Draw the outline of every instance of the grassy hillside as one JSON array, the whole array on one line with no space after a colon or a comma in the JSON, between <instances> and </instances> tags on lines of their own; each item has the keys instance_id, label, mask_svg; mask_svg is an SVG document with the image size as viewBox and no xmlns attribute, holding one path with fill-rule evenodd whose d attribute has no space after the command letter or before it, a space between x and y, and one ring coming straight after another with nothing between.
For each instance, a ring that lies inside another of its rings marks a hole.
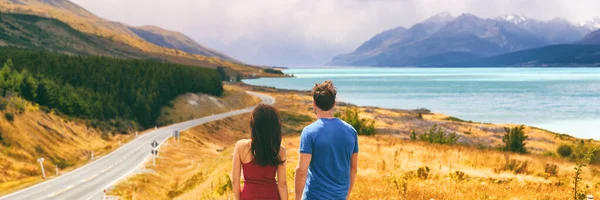
<instances>
[{"instance_id":1,"label":"grassy hillside","mask_svg":"<svg viewBox=\"0 0 600 200\"><path fill-rule=\"evenodd\" d=\"M253 66L231 62L220 58L194 54L179 50L160 46L147 41L140 37L134 32L130 30L130 27L121 23L108 21L96 16L88 11L73 3L67 0L47 0L43 1L33 0L0 0L0 12L9 13L27 14L39 16L55 18L69 25L75 29L85 34L96 36L107 40L112 41L118 45L123 45L119 48L132 49L135 51L141 51L145 55L152 58L181 64L214 68L218 66L223 66L241 72L246 76L259 75L263 74L261 68ZM111 54L120 58L123 54Z\"/></svg>"},{"instance_id":2,"label":"grassy hillside","mask_svg":"<svg viewBox=\"0 0 600 200\"><path fill-rule=\"evenodd\" d=\"M71 116L102 120L115 119L120 119L127 123L133 122L145 127L154 126L161 107L179 95L190 92L195 93L205 93L220 96L223 91L221 80L217 70L193 67L146 60L124 60L105 57L87 56L71 56L55 53L8 48L0 48L0 63L6 63L0 72L0 88L4 90L0 95L5 95L9 92L20 95L27 99L61 112Z\"/></svg>"},{"instance_id":3,"label":"grassy hillside","mask_svg":"<svg viewBox=\"0 0 600 200\"><path fill-rule=\"evenodd\" d=\"M421 119L415 111L391 110L369 107L361 107L361 117L375 119L378 136L359 136L359 172L351 199L538 199L571 199L575 164L568 158L561 158L555 153L559 145L586 146L598 146L599 142L586 140L582 145L581 140L529 127L525 130L529 137L526 142L531 154L522 154L503 152L492 147L498 145L497 130L509 125L497 125L468 122L438 114L423 112ZM162 152L156 166L146 165L146 171L135 175L118 184L110 193L125 199L232 199L228 180L231 167L231 156L235 142L239 139L249 138L249 115L242 115L198 126L183 133L181 143L170 141L161 148ZM310 98L305 92L285 91L251 87L256 90L274 96L282 114L285 136L282 143L287 149L289 195L293 196L293 175L298 157L299 134L302 128L314 120L314 115L311 111ZM460 134L459 145L443 145L409 140L410 130L429 129L431 124L437 124L445 130ZM594 165L583 169L581 189L586 188L587 194L600 195L600 167ZM340 111L350 105L341 103Z\"/></svg>"},{"instance_id":4,"label":"grassy hillside","mask_svg":"<svg viewBox=\"0 0 600 200\"><path fill-rule=\"evenodd\" d=\"M214 114L226 112L232 110L240 109L255 105L261 102L260 98L248 94L244 91L242 91L225 84L224 89L223 98L218 98L220 97L204 94L198 94L188 93L177 97L161 109L160 116L157 120L157 125L164 125L182 122L184 121Z\"/></svg>"},{"instance_id":5,"label":"grassy hillside","mask_svg":"<svg viewBox=\"0 0 600 200\"><path fill-rule=\"evenodd\" d=\"M12 46L31 49L42 50L48 50L62 53L80 55L84 54L91 55L102 55L106 56L119 55L126 58L148 58L143 52L100 37L84 34L72 28L68 25L56 19L45 18L32 15L10 14L0 13L0 46Z\"/></svg>"},{"instance_id":6,"label":"grassy hillside","mask_svg":"<svg viewBox=\"0 0 600 200\"><path fill-rule=\"evenodd\" d=\"M189 53L212 57L216 57L222 59L234 62L239 62L234 59L224 54L203 46L199 44L195 41L182 33L166 30L159 27L153 26L144 26L140 27L129 27L132 32L136 33L140 37L147 41L160 46L163 47L181 50Z\"/></svg>"},{"instance_id":7,"label":"grassy hillside","mask_svg":"<svg viewBox=\"0 0 600 200\"><path fill-rule=\"evenodd\" d=\"M60 173L65 173L91 161L90 155L92 150L97 158L117 148L119 139L123 144L131 139L133 135L114 135L96 128L88 127L88 122L59 115L38 105L16 97L0 98L0 196L8 193L42 181L39 164L36 160L41 157L45 158L44 164L48 178L54 177L57 166Z\"/></svg>"}]
</instances>

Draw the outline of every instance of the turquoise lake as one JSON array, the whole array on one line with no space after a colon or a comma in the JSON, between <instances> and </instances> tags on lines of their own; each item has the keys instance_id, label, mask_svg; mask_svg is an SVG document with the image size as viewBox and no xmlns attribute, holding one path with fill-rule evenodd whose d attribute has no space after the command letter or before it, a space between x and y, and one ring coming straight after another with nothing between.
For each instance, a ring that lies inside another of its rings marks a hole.
<instances>
[{"instance_id":1,"label":"turquoise lake","mask_svg":"<svg viewBox=\"0 0 600 200\"><path fill-rule=\"evenodd\" d=\"M338 100L354 104L403 109L427 108L434 112L480 122L525 124L584 138L600 139L600 68L292 68L284 71L285 73L294 74L297 78L267 78L244 80L248 84L299 90L310 90L315 83L331 79L338 90Z\"/></svg>"}]
</instances>

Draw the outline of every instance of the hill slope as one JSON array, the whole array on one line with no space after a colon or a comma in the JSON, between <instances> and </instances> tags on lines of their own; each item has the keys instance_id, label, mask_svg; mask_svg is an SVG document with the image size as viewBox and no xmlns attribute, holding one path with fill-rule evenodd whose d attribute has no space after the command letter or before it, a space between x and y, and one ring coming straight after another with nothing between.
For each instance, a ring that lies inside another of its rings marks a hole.
<instances>
[{"instance_id":1,"label":"hill slope","mask_svg":"<svg viewBox=\"0 0 600 200\"><path fill-rule=\"evenodd\" d=\"M118 147L119 139L123 144L134 136L128 135L113 135L98 128L89 127L85 121L60 116L43 109L36 105L18 98L0 98L0 196L36 183L42 181L40 166L36 160L41 157L45 158L44 167L49 178L55 176L57 166L61 174L71 170L92 160L90 155L92 150L97 158L109 152ZM4 116L8 113L14 114L14 119L10 120Z\"/></svg>"},{"instance_id":2,"label":"hill slope","mask_svg":"<svg viewBox=\"0 0 600 200\"><path fill-rule=\"evenodd\" d=\"M593 44L600 45L600 29L598 30L593 32L586 35L583 39L578 42L580 44Z\"/></svg>"},{"instance_id":3,"label":"hill slope","mask_svg":"<svg viewBox=\"0 0 600 200\"><path fill-rule=\"evenodd\" d=\"M0 0L0 12L11 13L28 14L46 17L52 17L68 24L75 29L83 33L100 37L124 46L130 48L143 52L144 55L155 59L164 60L181 64L208 67L224 66L235 70L243 72L244 75L249 76L254 73L258 75L262 74L261 68L232 62L218 57L212 57L190 53L175 49L162 47L145 40L132 31L129 26L123 24L118 22L107 21L91 13L79 6L67 0L45 0L41 1L33 0ZM123 54L112 54L112 56L121 57Z\"/></svg>"},{"instance_id":4,"label":"hill slope","mask_svg":"<svg viewBox=\"0 0 600 200\"><path fill-rule=\"evenodd\" d=\"M188 53L201 55L210 57L214 57L235 62L240 62L224 54L203 46L198 43L187 36L181 33L163 29L159 27L153 26L143 26L141 27L129 27L129 29L145 40L159 46L174 49L182 50Z\"/></svg>"},{"instance_id":5,"label":"hill slope","mask_svg":"<svg viewBox=\"0 0 600 200\"><path fill-rule=\"evenodd\" d=\"M8 14L0 13L0 46L12 46L31 49L47 50L76 55L81 54L110 56L113 55L122 55L119 57L132 58L148 58L142 51L97 36L84 34L72 28L68 25L56 19L45 18L32 15L12 14Z\"/></svg>"},{"instance_id":6,"label":"hill slope","mask_svg":"<svg viewBox=\"0 0 600 200\"><path fill-rule=\"evenodd\" d=\"M514 52L496 56L468 61L451 63L444 63L440 65L431 65L434 66L467 67L505 67L509 66L530 67L565 67L569 66L580 67L600 67L600 45L580 45L575 44L571 45L556 45Z\"/></svg>"}]
</instances>

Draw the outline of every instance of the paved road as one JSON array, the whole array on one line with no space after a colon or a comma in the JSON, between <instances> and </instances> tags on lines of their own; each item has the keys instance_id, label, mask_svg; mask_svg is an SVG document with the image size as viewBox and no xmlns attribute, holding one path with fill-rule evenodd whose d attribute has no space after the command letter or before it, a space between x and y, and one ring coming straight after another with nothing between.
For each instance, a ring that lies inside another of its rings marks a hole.
<instances>
[{"instance_id":1,"label":"paved road","mask_svg":"<svg viewBox=\"0 0 600 200\"><path fill-rule=\"evenodd\" d=\"M155 140L161 144L165 142L168 138L172 136L174 130L178 130L182 131L201 124L245 113L251 112L254 107L250 107L244 109L218 114L184 122L155 130L139 137L109 154L75 170L55 178L0 198L0 200L11 200L16 199L20 200L51 199L69 200L74 199L102 199L103 195L103 190L128 176L141 167L146 160L150 158L151 154L151 143ZM271 97L260 93L248 92L249 94L262 98L262 103L269 104L273 104L275 100Z\"/></svg>"}]
</instances>

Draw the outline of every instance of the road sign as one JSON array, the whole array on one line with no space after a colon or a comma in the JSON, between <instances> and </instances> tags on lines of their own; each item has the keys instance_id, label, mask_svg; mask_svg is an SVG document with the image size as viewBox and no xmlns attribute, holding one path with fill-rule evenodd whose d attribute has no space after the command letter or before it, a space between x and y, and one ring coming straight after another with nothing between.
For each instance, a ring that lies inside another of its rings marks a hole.
<instances>
[{"instance_id":1,"label":"road sign","mask_svg":"<svg viewBox=\"0 0 600 200\"><path fill-rule=\"evenodd\" d=\"M153 141L151 144L152 147L155 148L159 145L156 141Z\"/></svg>"}]
</instances>

